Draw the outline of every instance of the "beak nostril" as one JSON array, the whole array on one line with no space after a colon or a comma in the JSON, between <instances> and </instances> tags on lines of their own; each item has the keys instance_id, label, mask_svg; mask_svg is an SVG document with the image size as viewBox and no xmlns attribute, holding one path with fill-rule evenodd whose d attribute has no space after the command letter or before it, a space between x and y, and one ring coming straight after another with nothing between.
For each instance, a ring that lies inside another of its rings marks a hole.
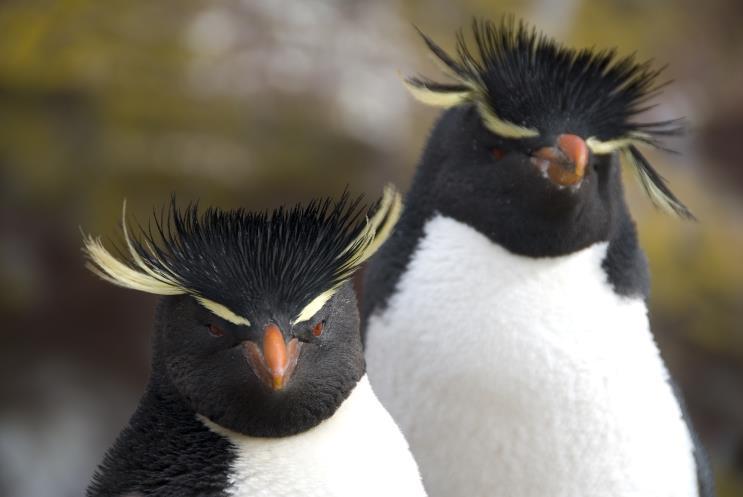
<instances>
[{"instance_id":1,"label":"beak nostril","mask_svg":"<svg viewBox=\"0 0 743 497\"><path fill-rule=\"evenodd\" d=\"M584 174L585 168L588 162L589 156L589 150L584 140L580 136L569 134L562 134L557 139L557 145L560 150L570 161L574 166L576 174L580 176Z\"/></svg>"}]
</instances>

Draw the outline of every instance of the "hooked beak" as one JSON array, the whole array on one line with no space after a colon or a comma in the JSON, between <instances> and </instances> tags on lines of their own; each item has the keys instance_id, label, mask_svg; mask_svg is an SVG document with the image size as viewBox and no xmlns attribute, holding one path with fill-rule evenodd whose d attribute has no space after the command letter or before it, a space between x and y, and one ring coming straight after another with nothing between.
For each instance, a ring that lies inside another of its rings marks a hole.
<instances>
[{"instance_id":1,"label":"hooked beak","mask_svg":"<svg viewBox=\"0 0 743 497\"><path fill-rule=\"evenodd\" d=\"M247 341L243 343L245 355L254 373L270 388L275 391L282 390L291 378L297 363L301 346L297 338L293 338L286 344L281 331L276 324L269 324L264 328L263 347L262 351L255 342Z\"/></svg>"},{"instance_id":2,"label":"hooked beak","mask_svg":"<svg viewBox=\"0 0 743 497\"><path fill-rule=\"evenodd\" d=\"M579 185L584 176L589 157L588 147L583 139L576 135L568 134L561 134L556 141L556 146L543 148L535 152L531 159L532 163L540 169L545 176L556 185L562 187Z\"/></svg>"}]
</instances>

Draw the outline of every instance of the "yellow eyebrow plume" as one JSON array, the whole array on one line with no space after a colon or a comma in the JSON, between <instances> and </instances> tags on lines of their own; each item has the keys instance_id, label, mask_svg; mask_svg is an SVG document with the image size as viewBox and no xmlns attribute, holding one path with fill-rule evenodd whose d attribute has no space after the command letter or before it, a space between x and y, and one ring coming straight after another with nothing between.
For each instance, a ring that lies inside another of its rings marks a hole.
<instances>
[{"instance_id":1,"label":"yellow eyebrow plume","mask_svg":"<svg viewBox=\"0 0 743 497\"><path fill-rule=\"evenodd\" d=\"M249 320L235 313L223 305L203 297L184 287L170 275L148 264L137 252L128 233L126 221L126 201L124 201L122 211L122 227L127 250L132 260L123 262L115 257L104 247L101 238L83 234L83 250L88 259L87 268L104 280L115 285L152 294L163 295L191 294L203 306L219 317L238 325L250 325ZM149 246L149 252L153 257L157 257L156 252Z\"/></svg>"}]
</instances>

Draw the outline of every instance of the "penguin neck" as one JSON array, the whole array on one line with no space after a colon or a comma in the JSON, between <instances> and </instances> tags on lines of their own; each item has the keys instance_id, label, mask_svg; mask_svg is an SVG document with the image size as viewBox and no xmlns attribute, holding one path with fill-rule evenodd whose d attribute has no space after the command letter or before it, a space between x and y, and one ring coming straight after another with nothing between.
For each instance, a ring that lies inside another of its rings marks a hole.
<instances>
[{"instance_id":1,"label":"penguin neck","mask_svg":"<svg viewBox=\"0 0 743 497\"><path fill-rule=\"evenodd\" d=\"M156 309L154 332L152 340L152 348L151 373L144 393L140 400L138 408L132 419L145 419L156 413L157 421L167 425L187 423L189 419L195 419L196 413L179 391L167 373L165 355L162 344L163 329L166 324L163 312L164 303L162 298Z\"/></svg>"},{"instance_id":2,"label":"penguin neck","mask_svg":"<svg viewBox=\"0 0 743 497\"><path fill-rule=\"evenodd\" d=\"M197 413L179 391L170 379L161 369L165 368L154 368L145 392L140 400L138 407L130 422L130 426L136 430L140 426L149 426L148 430L156 433L158 437L164 436L169 437L169 443L164 446L166 451L182 445L184 450L191 452L197 452L203 448L202 444L195 444L179 439L179 434L195 431L202 431L202 426L197 417Z\"/></svg>"},{"instance_id":3,"label":"penguin neck","mask_svg":"<svg viewBox=\"0 0 743 497\"><path fill-rule=\"evenodd\" d=\"M153 341L153 356L151 366L151 372L147 387L141 399L136 413L133 418L141 418L146 422L155 422L167 427L200 425L196 412L189 401L180 392L170 377L167 371L165 357L160 341L163 323L160 314L160 307L158 307L158 313Z\"/></svg>"}]
</instances>

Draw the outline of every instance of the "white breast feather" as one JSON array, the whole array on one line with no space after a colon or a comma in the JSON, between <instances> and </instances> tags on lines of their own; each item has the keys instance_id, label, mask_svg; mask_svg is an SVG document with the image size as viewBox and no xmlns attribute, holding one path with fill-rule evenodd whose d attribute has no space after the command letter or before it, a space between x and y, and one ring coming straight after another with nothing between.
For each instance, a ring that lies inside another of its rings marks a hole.
<instances>
[{"instance_id":1,"label":"white breast feather","mask_svg":"<svg viewBox=\"0 0 743 497\"><path fill-rule=\"evenodd\" d=\"M469 226L439 215L425 226L424 235L384 312L373 315L369 321L367 355L369 376L379 397L404 431L419 465L428 491L432 497L600 497L690 497L698 495L692 444L679 407L667 382L668 375L650 332L643 300L621 297L613 292L601 267L608 244L597 244L569 256L535 259L511 254Z\"/></svg>"},{"instance_id":2,"label":"white breast feather","mask_svg":"<svg viewBox=\"0 0 743 497\"><path fill-rule=\"evenodd\" d=\"M383 496L400 497L426 497L418 470L406 442L395 423L374 394L365 375L333 416L316 427L299 435L281 438L263 438L249 437L227 430L208 421L204 421L212 430L228 438L236 448L238 456L231 469L229 495L240 497L375 497Z\"/></svg>"}]
</instances>

